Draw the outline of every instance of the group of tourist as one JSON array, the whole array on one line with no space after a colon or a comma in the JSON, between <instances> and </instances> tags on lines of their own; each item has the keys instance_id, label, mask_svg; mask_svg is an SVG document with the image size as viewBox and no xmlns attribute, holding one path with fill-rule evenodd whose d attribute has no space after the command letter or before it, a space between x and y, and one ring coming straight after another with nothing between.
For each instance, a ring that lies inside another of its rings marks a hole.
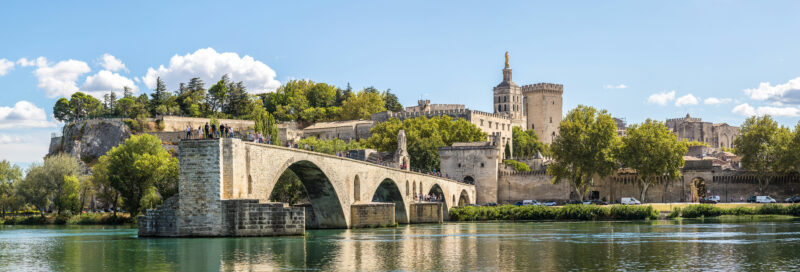
<instances>
[{"instance_id":1,"label":"group of tourist","mask_svg":"<svg viewBox=\"0 0 800 272\"><path fill-rule=\"evenodd\" d=\"M256 143L261 143L272 144L272 142L271 135L267 135L266 139L262 133L253 134L249 132L247 137L248 141Z\"/></svg>"},{"instance_id":2,"label":"group of tourist","mask_svg":"<svg viewBox=\"0 0 800 272\"><path fill-rule=\"evenodd\" d=\"M206 123L205 125L197 128L197 130L193 130L191 126L189 125L186 126L186 139L198 139L221 138L233 138L235 135L233 128L224 124L220 124L218 128L213 122L212 124Z\"/></svg>"},{"instance_id":3,"label":"group of tourist","mask_svg":"<svg viewBox=\"0 0 800 272\"><path fill-rule=\"evenodd\" d=\"M439 202L443 199L439 196L431 193L427 195L419 194L414 194L414 200L417 201L435 202Z\"/></svg>"}]
</instances>

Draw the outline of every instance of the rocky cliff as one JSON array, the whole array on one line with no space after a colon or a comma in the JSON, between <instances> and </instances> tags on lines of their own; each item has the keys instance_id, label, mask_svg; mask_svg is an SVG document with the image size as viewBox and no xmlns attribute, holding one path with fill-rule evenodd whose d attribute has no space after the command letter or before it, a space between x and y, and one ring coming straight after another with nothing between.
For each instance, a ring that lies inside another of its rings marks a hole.
<instances>
[{"instance_id":1,"label":"rocky cliff","mask_svg":"<svg viewBox=\"0 0 800 272\"><path fill-rule=\"evenodd\" d=\"M120 120L116 119L95 119L91 120L78 121L70 123L64 126L62 137L56 137L52 138L48 155L64 152L80 158L84 162L93 162L112 148L124 142L131 134L130 128Z\"/></svg>"}]
</instances>

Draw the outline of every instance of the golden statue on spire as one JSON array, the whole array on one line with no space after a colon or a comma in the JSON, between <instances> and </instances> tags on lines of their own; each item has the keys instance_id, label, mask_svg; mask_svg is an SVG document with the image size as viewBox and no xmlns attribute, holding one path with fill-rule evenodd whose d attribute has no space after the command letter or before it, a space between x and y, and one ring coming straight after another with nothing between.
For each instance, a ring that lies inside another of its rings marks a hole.
<instances>
[{"instance_id":1,"label":"golden statue on spire","mask_svg":"<svg viewBox=\"0 0 800 272\"><path fill-rule=\"evenodd\" d=\"M509 54L507 50L505 53L505 67L508 68L509 68Z\"/></svg>"}]
</instances>

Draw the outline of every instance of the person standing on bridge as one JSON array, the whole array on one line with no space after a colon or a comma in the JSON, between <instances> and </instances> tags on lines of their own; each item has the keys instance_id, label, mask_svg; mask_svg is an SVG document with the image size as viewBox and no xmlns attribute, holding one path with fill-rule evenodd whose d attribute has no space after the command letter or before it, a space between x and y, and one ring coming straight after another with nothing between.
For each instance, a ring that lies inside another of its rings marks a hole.
<instances>
[{"instance_id":1,"label":"person standing on bridge","mask_svg":"<svg viewBox=\"0 0 800 272\"><path fill-rule=\"evenodd\" d=\"M220 138L225 138L226 136L225 131L226 133L226 128L224 124L220 124L219 128L220 134Z\"/></svg>"},{"instance_id":2,"label":"person standing on bridge","mask_svg":"<svg viewBox=\"0 0 800 272\"><path fill-rule=\"evenodd\" d=\"M204 131L203 138L207 138L209 137L210 129L209 125L207 122L204 127Z\"/></svg>"},{"instance_id":3,"label":"person standing on bridge","mask_svg":"<svg viewBox=\"0 0 800 272\"><path fill-rule=\"evenodd\" d=\"M217 132L217 128L216 124L212 123L211 126L211 137L214 138L218 138Z\"/></svg>"}]
</instances>

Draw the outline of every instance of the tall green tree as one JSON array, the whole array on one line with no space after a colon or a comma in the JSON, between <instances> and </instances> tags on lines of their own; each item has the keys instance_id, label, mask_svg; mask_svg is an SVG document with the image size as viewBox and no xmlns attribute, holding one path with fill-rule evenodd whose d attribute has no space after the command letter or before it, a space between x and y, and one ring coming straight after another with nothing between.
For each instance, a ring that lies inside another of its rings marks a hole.
<instances>
[{"instance_id":1,"label":"tall green tree","mask_svg":"<svg viewBox=\"0 0 800 272\"><path fill-rule=\"evenodd\" d=\"M229 86L229 77L227 73L215 84L209 88L208 93L206 97L206 101L209 106L209 114L214 114L222 109L228 97L229 92L228 88Z\"/></svg>"},{"instance_id":2,"label":"tall green tree","mask_svg":"<svg viewBox=\"0 0 800 272\"><path fill-rule=\"evenodd\" d=\"M71 211L76 212L80 210L78 199L78 189L74 181L83 177L82 172L82 168L77 159L66 154L61 153L53 156L46 157L43 164L39 165L34 165L29 169L25 178L20 184L19 191L27 202L36 206L42 216L52 204L58 212Z\"/></svg>"},{"instance_id":3,"label":"tall green tree","mask_svg":"<svg viewBox=\"0 0 800 272\"><path fill-rule=\"evenodd\" d=\"M12 165L8 160L2 160L0 163L0 213L3 217L7 211L16 204L19 200L15 191L16 184L22 179L22 171L20 167L16 165Z\"/></svg>"},{"instance_id":4,"label":"tall green tree","mask_svg":"<svg viewBox=\"0 0 800 272\"><path fill-rule=\"evenodd\" d=\"M270 139L271 144L276 145L281 145L279 134L279 130L277 126L277 122L275 118L268 112L261 107L257 107L254 111L250 119L254 121L254 129L256 133L260 133L266 138Z\"/></svg>"},{"instance_id":5,"label":"tall green tree","mask_svg":"<svg viewBox=\"0 0 800 272\"><path fill-rule=\"evenodd\" d=\"M68 99L62 97L57 100L54 106L53 113L55 119L65 123L74 119L72 110Z\"/></svg>"},{"instance_id":6,"label":"tall green tree","mask_svg":"<svg viewBox=\"0 0 800 272\"><path fill-rule=\"evenodd\" d=\"M404 109L398 98L395 94L391 93L391 89L387 89L382 95L383 100L384 102L384 106L387 110L395 112L399 112L404 110Z\"/></svg>"},{"instance_id":7,"label":"tall green tree","mask_svg":"<svg viewBox=\"0 0 800 272\"><path fill-rule=\"evenodd\" d=\"M787 128L781 126L767 114L763 116L752 116L746 119L740 128L740 133L734 142L736 154L742 156L741 161L742 167L753 173L757 179L759 192L764 193L772 178L776 175L785 173L793 168L796 161L792 164L792 157L794 156L788 148L794 139Z\"/></svg>"},{"instance_id":8,"label":"tall green tree","mask_svg":"<svg viewBox=\"0 0 800 272\"><path fill-rule=\"evenodd\" d=\"M648 119L643 123L630 126L626 131L626 137L622 137L622 144L617 154L623 166L635 170L639 187L641 201L646 202L646 193L650 186L661 181L677 179L681 176L680 170L684 165L683 157L688 150L685 143L679 142L676 135L662 122Z\"/></svg>"},{"instance_id":9,"label":"tall green tree","mask_svg":"<svg viewBox=\"0 0 800 272\"><path fill-rule=\"evenodd\" d=\"M514 157L520 158L524 158L533 156L540 152L547 155L546 145L539 140L534 130L523 130L518 127L512 127L512 137L513 153Z\"/></svg>"},{"instance_id":10,"label":"tall green tree","mask_svg":"<svg viewBox=\"0 0 800 272\"><path fill-rule=\"evenodd\" d=\"M372 114L375 113L385 111L384 102L380 94L376 91L370 91L368 88L361 91L344 101L342 107L342 118L346 120L366 119L370 119Z\"/></svg>"},{"instance_id":11,"label":"tall green tree","mask_svg":"<svg viewBox=\"0 0 800 272\"><path fill-rule=\"evenodd\" d=\"M163 200L177 193L178 167L178 161L161 147L161 141L154 135L143 134L131 136L122 144L113 148L105 155L100 158L101 164L108 168L105 169L110 186L120 193L123 201L123 207L134 216L145 208L151 208L159 202L148 201L146 206L142 206L142 198L155 189L158 194L158 199Z\"/></svg>"},{"instance_id":12,"label":"tall green tree","mask_svg":"<svg viewBox=\"0 0 800 272\"><path fill-rule=\"evenodd\" d=\"M559 126L559 135L550 146L550 153L554 161L547 169L547 173L552 176L552 183L558 183L565 179L575 191L579 198L583 200L584 196L593 185L595 176L605 177L613 173L617 168L617 163L614 157L614 151L618 144L618 138L616 132L616 125L611 116L604 110L598 110L589 106L580 105L574 109L570 110Z\"/></svg>"},{"instance_id":13,"label":"tall green tree","mask_svg":"<svg viewBox=\"0 0 800 272\"><path fill-rule=\"evenodd\" d=\"M224 108L224 112L229 116L233 118L240 118L245 117L251 113L254 109L253 101L254 101L250 94L247 93L244 83L240 81L241 82L230 82L228 86L229 93L227 101Z\"/></svg>"}]
</instances>

